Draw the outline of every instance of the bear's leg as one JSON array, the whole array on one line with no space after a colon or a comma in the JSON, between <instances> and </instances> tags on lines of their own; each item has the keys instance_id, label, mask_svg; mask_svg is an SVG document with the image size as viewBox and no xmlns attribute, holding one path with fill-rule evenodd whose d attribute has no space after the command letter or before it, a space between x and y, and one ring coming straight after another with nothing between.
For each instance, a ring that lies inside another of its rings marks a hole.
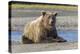
<instances>
[{"instance_id":1,"label":"bear's leg","mask_svg":"<svg viewBox=\"0 0 80 54\"><path fill-rule=\"evenodd\" d=\"M23 34L22 39L22 43L25 44L29 43L33 43L31 39L30 41L27 37L26 38Z\"/></svg>"},{"instance_id":2,"label":"bear's leg","mask_svg":"<svg viewBox=\"0 0 80 54\"><path fill-rule=\"evenodd\" d=\"M40 43L40 37L38 36L34 38L34 43Z\"/></svg>"}]
</instances>

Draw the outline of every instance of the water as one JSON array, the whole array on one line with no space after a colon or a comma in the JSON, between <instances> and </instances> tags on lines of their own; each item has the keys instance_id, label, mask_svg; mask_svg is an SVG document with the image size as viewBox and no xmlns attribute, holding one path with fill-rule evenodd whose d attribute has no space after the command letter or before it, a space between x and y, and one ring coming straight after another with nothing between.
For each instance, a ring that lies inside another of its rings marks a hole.
<instances>
[{"instance_id":1,"label":"water","mask_svg":"<svg viewBox=\"0 0 80 54\"><path fill-rule=\"evenodd\" d=\"M68 41L71 42L78 41L78 31L58 31L58 35L62 37Z\"/></svg>"},{"instance_id":2,"label":"water","mask_svg":"<svg viewBox=\"0 0 80 54\"><path fill-rule=\"evenodd\" d=\"M58 35L62 37L68 41L71 42L78 41L78 31L58 31ZM21 41L21 39L22 33L20 32L14 31L16 32L11 32L11 37L12 41Z\"/></svg>"}]
</instances>

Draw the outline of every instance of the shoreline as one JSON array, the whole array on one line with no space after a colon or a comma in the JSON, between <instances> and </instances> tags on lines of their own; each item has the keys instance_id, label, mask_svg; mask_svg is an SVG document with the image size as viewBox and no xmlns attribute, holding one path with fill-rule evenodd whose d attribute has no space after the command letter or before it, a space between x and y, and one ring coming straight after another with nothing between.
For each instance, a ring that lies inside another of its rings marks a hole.
<instances>
[{"instance_id":1,"label":"shoreline","mask_svg":"<svg viewBox=\"0 0 80 54\"><path fill-rule=\"evenodd\" d=\"M14 45L10 46L12 47L12 53L17 53L30 52L35 52L46 51L50 51L63 50L67 50L78 49L78 42L63 42L61 43L45 43L31 44L24 44Z\"/></svg>"}]
</instances>

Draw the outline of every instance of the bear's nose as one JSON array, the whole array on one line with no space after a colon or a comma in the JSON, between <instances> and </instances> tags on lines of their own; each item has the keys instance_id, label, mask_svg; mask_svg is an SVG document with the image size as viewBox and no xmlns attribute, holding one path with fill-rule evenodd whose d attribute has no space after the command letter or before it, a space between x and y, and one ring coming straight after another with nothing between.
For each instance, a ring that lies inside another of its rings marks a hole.
<instances>
[{"instance_id":1,"label":"bear's nose","mask_svg":"<svg viewBox=\"0 0 80 54\"><path fill-rule=\"evenodd\" d=\"M55 21L51 21L51 24L55 23L53 22Z\"/></svg>"}]
</instances>

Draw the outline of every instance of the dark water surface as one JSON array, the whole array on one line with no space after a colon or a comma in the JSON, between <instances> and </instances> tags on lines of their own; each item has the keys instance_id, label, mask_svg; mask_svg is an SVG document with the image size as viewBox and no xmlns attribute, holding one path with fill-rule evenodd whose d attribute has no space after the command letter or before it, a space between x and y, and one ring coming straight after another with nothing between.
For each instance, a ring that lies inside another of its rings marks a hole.
<instances>
[{"instance_id":1,"label":"dark water surface","mask_svg":"<svg viewBox=\"0 0 80 54\"><path fill-rule=\"evenodd\" d=\"M78 41L78 31L57 31L59 36L63 37L65 39L70 42ZM11 37L12 41L21 41L22 32L13 31L15 32L11 32Z\"/></svg>"}]
</instances>

